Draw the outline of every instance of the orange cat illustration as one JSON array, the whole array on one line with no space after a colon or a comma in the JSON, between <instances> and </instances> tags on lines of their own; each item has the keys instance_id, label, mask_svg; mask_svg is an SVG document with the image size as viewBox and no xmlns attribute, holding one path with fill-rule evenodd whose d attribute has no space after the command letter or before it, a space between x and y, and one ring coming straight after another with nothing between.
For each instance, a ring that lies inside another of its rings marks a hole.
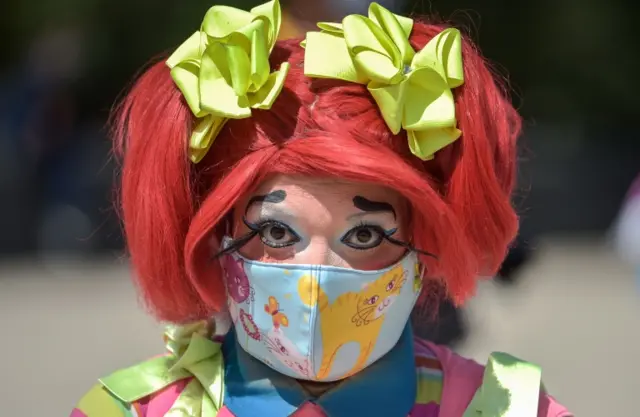
<instances>
[{"instance_id":1,"label":"orange cat illustration","mask_svg":"<svg viewBox=\"0 0 640 417\"><path fill-rule=\"evenodd\" d=\"M400 265L388 272L359 292L348 292L340 295L332 304L322 289L318 287L318 307L323 348L323 357L321 365L316 377L321 380L328 377L335 357L340 348L347 343L354 342L359 344L360 352L356 362L352 368L344 377L350 376L363 368L376 343L384 321L385 310L392 305L406 281L406 274L403 267ZM300 280L299 285L308 288L308 283L303 283L304 278Z\"/></svg>"}]
</instances>

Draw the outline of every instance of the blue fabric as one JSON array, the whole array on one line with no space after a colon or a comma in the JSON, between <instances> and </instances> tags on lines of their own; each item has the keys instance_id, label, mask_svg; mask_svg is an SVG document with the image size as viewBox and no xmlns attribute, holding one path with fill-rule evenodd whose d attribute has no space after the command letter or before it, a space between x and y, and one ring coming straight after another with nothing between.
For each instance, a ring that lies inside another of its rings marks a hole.
<instances>
[{"instance_id":1,"label":"blue fabric","mask_svg":"<svg viewBox=\"0 0 640 417\"><path fill-rule=\"evenodd\" d=\"M225 385L224 404L237 417L287 417L308 400L322 407L328 417L406 417L414 406L417 388L412 328L407 324L399 341L390 352L379 360L318 398L310 398L296 381L275 371L249 355L238 345L233 331L229 332L223 344L223 353L225 360Z\"/></svg>"}]
</instances>

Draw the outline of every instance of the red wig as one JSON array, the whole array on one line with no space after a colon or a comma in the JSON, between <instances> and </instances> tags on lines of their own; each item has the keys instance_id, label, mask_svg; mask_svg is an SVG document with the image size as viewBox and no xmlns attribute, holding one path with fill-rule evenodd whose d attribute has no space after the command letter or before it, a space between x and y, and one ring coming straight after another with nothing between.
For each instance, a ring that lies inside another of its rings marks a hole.
<instances>
[{"instance_id":1,"label":"red wig","mask_svg":"<svg viewBox=\"0 0 640 417\"><path fill-rule=\"evenodd\" d=\"M219 264L211 258L222 235L225 216L239 199L272 174L293 174L344 179L382 185L397 190L410 202L412 242L416 247L436 254L439 259L424 258L429 280L439 280L458 304L472 295L479 275L491 275L498 269L517 230L518 221L510 200L515 174L515 142L520 130L520 119L499 83L473 45L464 39L463 52L465 84L454 90L458 125L463 133L458 141L437 153L433 161L424 162L410 153L405 132L391 134L365 86L332 80L310 79L303 74L304 50L299 46L300 40L278 42L271 56L272 69L287 60L291 65L284 89L270 110L254 110L251 119L229 120L203 161L194 166L188 159L187 146L194 119L163 61L144 72L117 110L115 132L118 149L124 153L121 199L126 237L139 288L151 311L161 320L180 322L207 317L225 307L225 292ZM417 51L445 27L415 22L410 41Z\"/></svg>"}]
</instances>

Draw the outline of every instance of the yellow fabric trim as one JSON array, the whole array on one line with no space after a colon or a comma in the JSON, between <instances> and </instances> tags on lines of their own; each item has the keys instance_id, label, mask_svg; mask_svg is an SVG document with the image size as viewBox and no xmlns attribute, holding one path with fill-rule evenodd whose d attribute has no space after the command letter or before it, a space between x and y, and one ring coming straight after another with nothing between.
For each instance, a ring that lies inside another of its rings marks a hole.
<instances>
[{"instance_id":1,"label":"yellow fabric trim","mask_svg":"<svg viewBox=\"0 0 640 417\"><path fill-rule=\"evenodd\" d=\"M97 384L83 396L77 404L77 408L89 417L127 417L124 413L121 406L117 402L117 401L101 384Z\"/></svg>"},{"instance_id":2,"label":"yellow fabric trim","mask_svg":"<svg viewBox=\"0 0 640 417\"><path fill-rule=\"evenodd\" d=\"M442 395L442 390L443 384L442 380L430 380L423 377L418 376L417 385L416 404L427 404L433 402L440 404L441 399Z\"/></svg>"}]
</instances>

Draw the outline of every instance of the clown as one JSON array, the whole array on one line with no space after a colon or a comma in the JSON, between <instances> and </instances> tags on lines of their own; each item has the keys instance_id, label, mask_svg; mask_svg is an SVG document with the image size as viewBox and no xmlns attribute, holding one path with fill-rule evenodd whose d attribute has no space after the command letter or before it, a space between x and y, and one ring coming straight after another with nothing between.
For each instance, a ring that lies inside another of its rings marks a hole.
<instances>
[{"instance_id":1,"label":"clown","mask_svg":"<svg viewBox=\"0 0 640 417\"><path fill-rule=\"evenodd\" d=\"M454 28L424 23L394 14L373 2L367 16L349 15L340 23L321 23L303 39L277 41L281 18L279 1L273 0L248 12L224 6L211 7L197 31L166 60L147 69L120 106L114 135L124 158L121 201L127 241L138 286L156 318L171 323L164 335L169 353L102 378L73 411L73 417L155 417L175 415L197 417L369 416L373 417L570 416L542 387L539 367L502 353L491 354L486 368L413 335L410 317L413 309L430 301L431 288L445 288L449 298L460 304L473 296L478 276L495 274L517 232L518 220L510 202L515 170L515 144L521 120L475 47ZM229 311L233 316L231 329L221 324Z\"/></svg>"}]
</instances>

